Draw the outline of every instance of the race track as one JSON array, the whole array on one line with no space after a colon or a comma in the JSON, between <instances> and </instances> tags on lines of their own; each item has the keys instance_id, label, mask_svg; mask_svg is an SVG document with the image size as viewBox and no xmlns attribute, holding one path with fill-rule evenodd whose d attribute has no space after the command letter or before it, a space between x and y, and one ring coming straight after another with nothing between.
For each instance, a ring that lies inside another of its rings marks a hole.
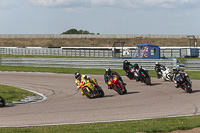
<instances>
[{"instance_id":1,"label":"race track","mask_svg":"<svg viewBox=\"0 0 200 133\"><path fill-rule=\"evenodd\" d=\"M74 75L70 74L60 74L38 73L28 73L6 72L0 72L0 84L8 85L27 89L38 92L45 95L47 98L44 102L26 104L22 104L11 107L0 108L0 116L1 120L0 127L11 127L32 126L66 124L111 121L119 121L136 119L140 119L175 116L186 115L200 114L200 86L198 86L198 80L192 80L193 88L193 93L189 94L181 89L176 89L173 82L167 82L153 78L152 81L153 86L148 86L140 82L131 81L126 77L122 77L127 84L128 95L118 95L114 90L108 90L102 75L90 75L91 78L96 78L99 84L103 89L105 93L105 98L88 99L86 96L82 96L75 86Z\"/></svg>"}]
</instances>

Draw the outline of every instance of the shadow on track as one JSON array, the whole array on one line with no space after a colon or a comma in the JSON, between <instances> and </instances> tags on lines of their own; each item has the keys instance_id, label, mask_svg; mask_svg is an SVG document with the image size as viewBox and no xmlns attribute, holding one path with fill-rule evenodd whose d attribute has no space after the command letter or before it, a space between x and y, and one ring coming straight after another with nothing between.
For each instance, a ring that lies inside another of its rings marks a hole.
<instances>
[{"instance_id":1,"label":"shadow on track","mask_svg":"<svg viewBox=\"0 0 200 133\"><path fill-rule=\"evenodd\" d=\"M200 90L193 90L192 93L196 93L200 92Z\"/></svg>"},{"instance_id":2,"label":"shadow on track","mask_svg":"<svg viewBox=\"0 0 200 133\"><path fill-rule=\"evenodd\" d=\"M152 83L151 86L161 85L163 83Z\"/></svg>"},{"instance_id":3,"label":"shadow on track","mask_svg":"<svg viewBox=\"0 0 200 133\"><path fill-rule=\"evenodd\" d=\"M126 92L128 93L124 95L130 94L134 94L139 93L141 92Z\"/></svg>"},{"instance_id":4,"label":"shadow on track","mask_svg":"<svg viewBox=\"0 0 200 133\"><path fill-rule=\"evenodd\" d=\"M112 97L116 95L106 95L103 97L101 98L108 97Z\"/></svg>"}]
</instances>

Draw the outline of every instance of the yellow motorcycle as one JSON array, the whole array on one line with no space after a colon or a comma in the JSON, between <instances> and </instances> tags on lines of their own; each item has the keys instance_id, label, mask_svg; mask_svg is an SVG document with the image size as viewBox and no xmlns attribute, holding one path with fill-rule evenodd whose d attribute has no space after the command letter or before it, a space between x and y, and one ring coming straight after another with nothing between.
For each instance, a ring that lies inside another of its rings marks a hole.
<instances>
[{"instance_id":1,"label":"yellow motorcycle","mask_svg":"<svg viewBox=\"0 0 200 133\"><path fill-rule=\"evenodd\" d=\"M92 79L92 82L89 81L91 80L86 80L81 82L80 84L79 82L79 86L81 90L87 97L91 99L92 98L100 97L104 97L104 92L100 86L98 86L96 79Z\"/></svg>"}]
</instances>

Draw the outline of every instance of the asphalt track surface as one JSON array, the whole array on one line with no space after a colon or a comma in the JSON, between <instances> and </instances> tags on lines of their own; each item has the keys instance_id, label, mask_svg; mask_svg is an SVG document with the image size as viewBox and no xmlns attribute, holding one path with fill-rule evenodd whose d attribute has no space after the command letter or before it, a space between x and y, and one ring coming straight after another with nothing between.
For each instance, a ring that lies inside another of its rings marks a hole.
<instances>
[{"instance_id":1,"label":"asphalt track surface","mask_svg":"<svg viewBox=\"0 0 200 133\"><path fill-rule=\"evenodd\" d=\"M32 90L45 95L48 98L42 102L26 104L22 104L11 107L0 108L0 119L1 117L0 127L17 127L32 126L53 125L57 125L81 123L103 122L112 121L121 121L143 119L163 117L169 117L200 114L200 88L198 80L192 80L193 88L193 93L190 94L181 89L176 89L173 82L167 82L160 79L152 78L152 86L148 86L140 82L137 82L133 80L129 80L126 76L122 78L127 84L127 89L128 93L125 95L120 95L112 90L107 90L107 87L103 79L103 75L90 75L91 78L96 78L99 84L103 89L105 93L105 97L101 98L89 99L85 96L82 96L75 86L74 75L70 74L60 74L38 73L28 73L6 72L0 72L0 84L3 84Z\"/></svg>"}]
</instances>

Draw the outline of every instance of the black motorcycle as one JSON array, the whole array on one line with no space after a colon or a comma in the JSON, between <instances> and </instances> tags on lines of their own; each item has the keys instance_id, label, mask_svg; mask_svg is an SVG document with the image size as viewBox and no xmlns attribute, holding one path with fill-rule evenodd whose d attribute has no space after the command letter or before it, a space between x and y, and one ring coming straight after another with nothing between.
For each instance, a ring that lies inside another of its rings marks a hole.
<instances>
[{"instance_id":1,"label":"black motorcycle","mask_svg":"<svg viewBox=\"0 0 200 133\"><path fill-rule=\"evenodd\" d=\"M183 72L185 73L179 73L177 74L175 79L176 79L174 82L176 81L179 86L184 90L189 93L192 93L192 82L190 80L188 75L186 74L188 73Z\"/></svg>"},{"instance_id":2,"label":"black motorcycle","mask_svg":"<svg viewBox=\"0 0 200 133\"><path fill-rule=\"evenodd\" d=\"M130 79L133 80L131 79L135 79L135 72L133 71L135 71L133 66L129 66L128 70L123 70L126 72L126 76Z\"/></svg>"},{"instance_id":3,"label":"black motorcycle","mask_svg":"<svg viewBox=\"0 0 200 133\"><path fill-rule=\"evenodd\" d=\"M5 101L0 95L0 107L4 107L5 105Z\"/></svg>"},{"instance_id":4,"label":"black motorcycle","mask_svg":"<svg viewBox=\"0 0 200 133\"><path fill-rule=\"evenodd\" d=\"M151 79L148 73L148 70L140 69L139 71L139 75L141 82L143 82L147 85L153 85L151 83Z\"/></svg>"}]
</instances>

